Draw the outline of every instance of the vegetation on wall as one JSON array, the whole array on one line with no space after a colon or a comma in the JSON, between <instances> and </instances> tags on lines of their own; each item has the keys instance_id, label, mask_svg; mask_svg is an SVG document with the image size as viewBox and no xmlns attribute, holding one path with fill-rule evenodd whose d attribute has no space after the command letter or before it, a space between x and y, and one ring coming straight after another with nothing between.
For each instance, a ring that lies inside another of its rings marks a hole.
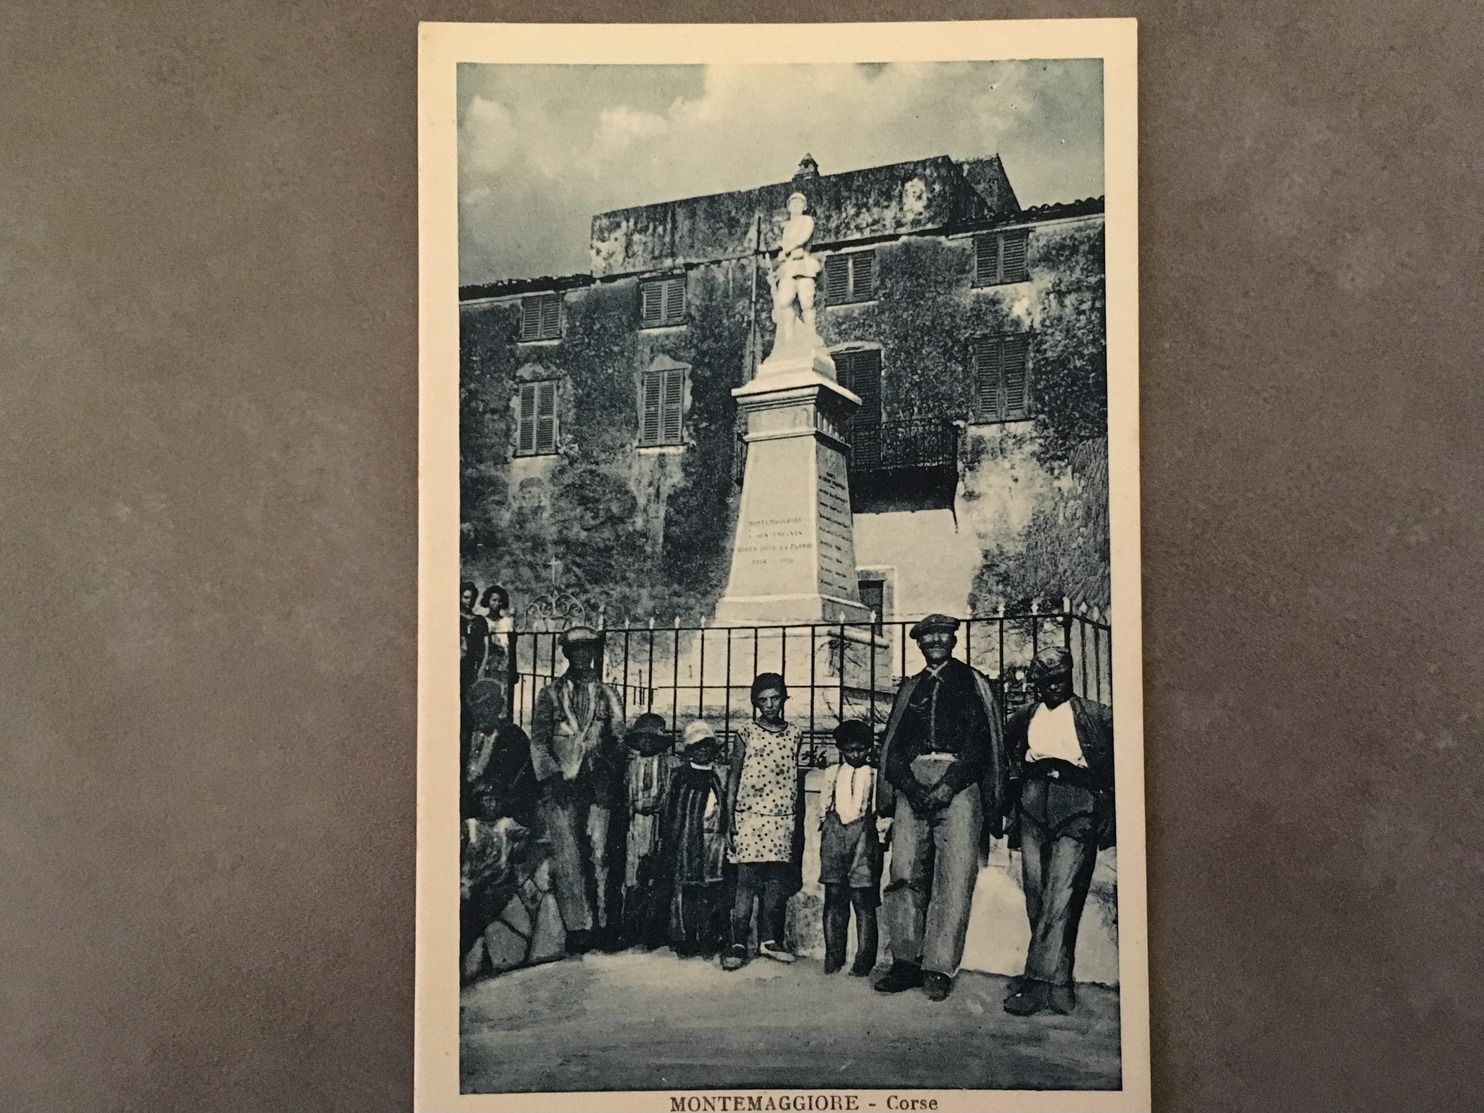
<instances>
[{"instance_id":1,"label":"vegetation on wall","mask_svg":"<svg viewBox=\"0 0 1484 1113\"><path fill-rule=\"evenodd\" d=\"M909 239L877 248L878 276L874 301L820 312L821 334L830 345L861 341L879 343L883 350L883 403L886 419L945 415L970 422L975 419L975 384L970 365L970 342L974 337L1021 331L1033 332L1030 374L1037 459L1049 466L1066 465L1077 445L1106 433L1106 381L1103 234L1100 222L1035 229L1030 240L1030 266L1035 283L1034 294L1022 283L976 290L970 282L974 257L972 240Z\"/></svg>"},{"instance_id":2,"label":"vegetation on wall","mask_svg":"<svg viewBox=\"0 0 1484 1113\"><path fill-rule=\"evenodd\" d=\"M694 271L690 276L690 325L649 334L638 329L635 283L602 284L566 297L561 342L548 345L516 345L518 305L493 305L465 314L461 344L462 560L464 577L506 585L518 609L552 588L552 560L559 561L555 584L618 617L707 616L724 586L734 512L732 474L735 405L729 393L744 359L746 320L740 304L728 296L721 272ZM637 453L640 373L657 352L691 366L691 406L685 418L687 446L681 456ZM511 463L515 428L515 393L521 380L560 377L558 455ZM641 513L637 487L650 476L662 490L663 515L658 523Z\"/></svg>"},{"instance_id":3,"label":"vegetation on wall","mask_svg":"<svg viewBox=\"0 0 1484 1113\"><path fill-rule=\"evenodd\" d=\"M662 613L689 614L708 617L724 590L730 567L730 543L735 524L736 506L733 462L736 449L736 404L729 391L744 380L748 324L744 305L726 292L718 274L701 281L704 271L692 272L693 322L686 331L688 352L684 360L692 366L691 406L686 416L690 445L683 460L682 481L667 500L662 536L661 594L655 599Z\"/></svg>"},{"instance_id":4,"label":"vegetation on wall","mask_svg":"<svg viewBox=\"0 0 1484 1113\"><path fill-rule=\"evenodd\" d=\"M1072 450L1054 497L1034 510L1029 524L1021 537L990 547L975 578L968 602L975 613L985 613L1002 604L1010 611L1024 611L1033 603L1058 606L1063 598L1104 608L1110 604L1110 565L1107 440L1101 438L1084 441Z\"/></svg>"}]
</instances>

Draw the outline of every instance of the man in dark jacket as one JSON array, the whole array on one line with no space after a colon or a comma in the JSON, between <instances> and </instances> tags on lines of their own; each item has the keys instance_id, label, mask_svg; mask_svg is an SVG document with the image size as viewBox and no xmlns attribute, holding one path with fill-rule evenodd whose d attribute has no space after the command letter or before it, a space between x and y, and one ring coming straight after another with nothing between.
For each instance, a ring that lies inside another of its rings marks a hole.
<instances>
[{"instance_id":1,"label":"man in dark jacket","mask_svg":"<svg viewBox=\"0 0 1484 1113\"><path fill-rule=\"evenodd\" d=\"M1114 845L1114 784L1112 712L1108 707L1072 694L1072 656L1066 648L1052 647L1037 654L1028 672L1038 700L1013 714L1006 728L1006 742L1016 803L1011 819L1012 846L1018 834L1022 855L1023 885L1032 934L1023 977L1014 981L1004 1006L1009 1013L1028 1016L1048 1008L1063 1015L1075 1007L1073 972L1077 935L1099 848Z\"/></svg>"},{"instance_id":2,"label":"man in dark jacket","mask_svg":"<svg viewBox=\"0 0 1484 1113\"><path fill-rule=\"evenodd\" d=\"M952 657L959 620L934 613L912 627L927 668L904 682L895 700L883 745L880 810L893 815L891 864L884 905L893 966L874 986L879 992L894 993L920 986L932 1001L947 998L962 957L985 824L997 831L1003 811L1002 792L1004 765L1001 714L989 680L967 664Z\"/></svg>"}]
</instances>

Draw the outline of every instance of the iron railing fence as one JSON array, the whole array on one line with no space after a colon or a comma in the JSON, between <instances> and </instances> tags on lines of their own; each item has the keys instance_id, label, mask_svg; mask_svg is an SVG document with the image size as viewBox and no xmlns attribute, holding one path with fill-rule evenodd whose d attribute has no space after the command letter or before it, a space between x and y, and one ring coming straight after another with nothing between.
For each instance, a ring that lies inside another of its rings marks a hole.
<instances>
[{"instance_id":1,"label":"iron railing fence","mask_svg":"<svg viewBox=\"0 0 1484 1113\"><path fill-rule=\"evenodd\" d=\"M879 738L901 680L924 665L909 634L911 620L879 622L795 624L739 627L650 623L606 629L601 669L605 681L619 694L627 722L645 711L661 715L676 738L691 719L706 719L726 745L751 715L750 689L754 676L773 671L785 677L791 696L785 713L803 732L800 765L820 765L834 759L833 729L843 718L859 718L871 723ZM1006 716L1033 697L1024 670L1036 653L1049 643L1067 646L1073 657L1075 692L1108 705L1112 702L1111 627L1102 612L1086 607L1074 608L1064 601L1062 608L962 618L954 654L991 678ZM559 645L559 628L510 631L502 657L512 719L528 731L540 689L566 669Z\"/></svg>"}]
</instances>

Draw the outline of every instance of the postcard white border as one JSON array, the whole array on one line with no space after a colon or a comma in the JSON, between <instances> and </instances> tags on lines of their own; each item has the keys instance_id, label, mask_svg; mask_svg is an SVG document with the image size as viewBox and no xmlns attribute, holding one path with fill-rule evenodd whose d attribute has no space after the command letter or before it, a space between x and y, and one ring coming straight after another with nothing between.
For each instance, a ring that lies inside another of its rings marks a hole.
<instances>
[{"instance_id":1,"label":"postcard white border","mask_svg":"<svg viewBox=\"0 0 1484 1113\"><path fill-rule=\"evenodd\" d=\"M1100 19L895 24L675 25L422 24L419 57L420 396L417 903L415 1107L423 1111L668 1111L680 1091L468 1095L459 1093L458 887L457 813L457 615L450 605L458 586L458 230L456 68L460 62L591 64L802 63L1079 58L1103 59L1110 498L1118 800L1122 1091L902 1090L904 1097L935 1097L944 1113L1131 1111L1150 1107L1147 917L1143 769L1138 410L1136 20ZM724 1093L856 1096L855 1109L884 1108L889 1091L732 1090Z\"/></svg>"}]
</instances>

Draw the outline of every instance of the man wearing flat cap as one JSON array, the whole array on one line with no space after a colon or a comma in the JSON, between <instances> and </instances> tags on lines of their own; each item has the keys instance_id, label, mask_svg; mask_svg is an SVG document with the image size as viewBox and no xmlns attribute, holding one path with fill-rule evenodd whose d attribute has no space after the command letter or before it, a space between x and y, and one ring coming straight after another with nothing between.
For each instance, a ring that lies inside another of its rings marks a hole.
<instances>
[{"instance_id":1,"label":"man wearing flat cap","mask_svg":"<svg viewBox=\"0 0 1484 1113\"><path fill-rule=\"evenodd\" d=\"M1007 723L1006 738L1015 804L1011 817L1011 843L1020 842L1024 889L1031 934L1024 975L1014 980L1004 1006L1009 1013L1028 1016L1046 1009L1065 1014L1074 1009L1073 968L1078 930L1099 848L1114 845L1114 787L1112 710L1073 693L1071 653L1060 646L1038 652L1026 674L1036 690L1037 701L1017 711Z\"/></svg>"},{"instance_id":2,"label":"man wearing flat cap","mask_svg":"<svg viewBox=\"0 0 1484 1113\"><path fill-rule=\"evenodd\" d=\"M953 656L958 620L936 613L915 624L911 630L927 666L902 684L894 701L883 744L879 807L883 814L893 814L891 865L883 903L893 965L874 987L885 994L921 986L932 1001L946 999L962 957L983 836L1000 834L1003 811L1005 767L1000 708L988 678Z\"/></svg>"},{"instance_id":3,"label":"man wearing flat cap","mask_svg":"<svg viewBox=\"0 0 1484 1113\"><path fill-rule=\"evenodd\" d=\"M610 885L608 865L609 819L619 776L619 745L623 729L623 709L618 695L601 680L598 668L603 636L587 626L575 626L562 633L559 644L568 661L568 669L542 689L534 706L531 736L531 755L540 792L538 809L541 833L551 849L555 895L568 935L568 951L578 954L592 948L606 927Z\"/></svg>"}]
</instances>

